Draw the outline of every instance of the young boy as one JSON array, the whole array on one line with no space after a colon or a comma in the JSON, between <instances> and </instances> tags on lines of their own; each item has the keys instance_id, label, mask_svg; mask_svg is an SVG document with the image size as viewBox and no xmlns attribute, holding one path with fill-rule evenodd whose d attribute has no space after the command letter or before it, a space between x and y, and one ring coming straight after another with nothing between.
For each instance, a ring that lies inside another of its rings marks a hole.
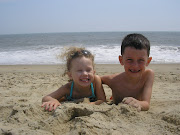
<instances>
[{"instance_id":1,"label":"young boy","mask_svg":"<svg viewBox=\"0 0 180 135\"><path fill-rule=\"evenodd\" d=\"M108 85L112 90L112 95L113 101L116 105L117 104L121 102L127 104L136 108L140 111L141 110L145 111L149 109L152 90L153 83L154 79L154 72L150 69L146 69L146 68L149 64L151 61L152 57L149 57L150 49L150 43L147 38L140 34L129 34L123 39L121 47L121 56L119 56L119 60L121 65L124 66L125 72L116 74L103 76L101 77L102 81L102 83Z\"/></svg>"}]
</instances>

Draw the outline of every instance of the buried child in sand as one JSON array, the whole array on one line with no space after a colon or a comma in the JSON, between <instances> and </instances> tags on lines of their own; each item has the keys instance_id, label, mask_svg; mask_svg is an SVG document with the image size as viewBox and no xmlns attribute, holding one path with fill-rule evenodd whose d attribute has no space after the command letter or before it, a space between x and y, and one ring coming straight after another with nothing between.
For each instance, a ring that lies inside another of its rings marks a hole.
<instances>
[{"instance_id":1,"label":"buried child in sand","mask_svg":"<svg viewBox=\"0 0 180 135\"><path fill-rule=\"evenodd\" d=\"M101 80L99 76L95 75L94 64L94 57L89 51L82 48L71 47L63 54L61 55L66 57L66 68L65 74L67 74L70 80L71 81L64 85L54 92L42 98L42 107L46 107L44 108L49 111L57 109L55 108L60 105L60 99L65 98L65 100L72 101L76 99L86 98L90 98L91 104L95 104L98 105L105 101L106 99L104 90L102 86Z\"/></svg>"},{"instance_id":2,"label":"buried child in sand","mask_svg":"<svg viewBox=\"0 0 180 135\"><path fill-rule=\"evenodd\" d=\"M152 90L153 83L154 79L154 72L150 69L146 69L146 68L149 64L151 61L152 57L149 57L150 49L150 43L148 39L142 35L140 34L129 34L123 39L121 47L121 56L119 56L119 60L121 65L124 66L125 72L111 75L106 75L101 77L102 81L102 83L108 85L112 90L112 94L113 102L116 104L122 102L138 109L139 111L142 110L144 111L149 109Z\"/></svg>"}]
</instances>

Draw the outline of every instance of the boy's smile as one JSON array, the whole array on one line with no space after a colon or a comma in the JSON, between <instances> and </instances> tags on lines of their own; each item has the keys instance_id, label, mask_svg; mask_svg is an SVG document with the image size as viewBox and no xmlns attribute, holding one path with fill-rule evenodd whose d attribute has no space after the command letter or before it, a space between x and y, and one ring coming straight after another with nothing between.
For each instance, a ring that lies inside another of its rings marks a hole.
<instances>
[{"instance_id":1,"label":"boy's smile","mask_svg":"<svg viewBox=\"0 0 180 135\"><path fill-rule=\"evenodd\" d=\"M133 70L129 69L129 71L133 73L137 73L141 71L139 70Z\"/></svg>"}]
</instances>

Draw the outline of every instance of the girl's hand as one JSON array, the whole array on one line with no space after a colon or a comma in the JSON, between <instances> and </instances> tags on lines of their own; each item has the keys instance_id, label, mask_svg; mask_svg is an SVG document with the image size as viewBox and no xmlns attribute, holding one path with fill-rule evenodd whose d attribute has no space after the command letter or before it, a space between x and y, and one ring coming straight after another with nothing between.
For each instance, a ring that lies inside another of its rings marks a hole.
<instances>
[{"instance_id":1,"label":"girl's hand","mask_svg":"<svg viewBox=\"0 0 180 135\"><path fill-rule=\"evenodd\" d=\"M133 107L137 108L138 111L141 111L141 106L138 100L132 97L125 97L122 102L122 103L127 104Z\"/></svg>"},{"instance_id":2,"label":"girl's hand","mask_svg":"<svg viewBox=\"0 0 180 135\"><path fill-rule=\"evenodd\" d=\"M91 102L88 104L99 105L105 101L102 100L98 100L94 102Z\"/></svg>"},{"instance_id":3,"label":"girl's hand","mask_svg":"<svg viewBox=\"0 0 180 135\"><path fill-rule=\"evenodd\" d=\"M45 107L45 110L51 111L56 109L58 105L59 107L61 105L58 100L54 99L53 101L43 102L42 106L40 107Z\"/></svg>"},{"instance_id":4,"label":"girl's hand","mask_svg":"<svg viewBox=\"0 0 180 135\"><path fill-rule=\"evenodd\" d=\"M95 105L95 102L90 102L87 104Z\"/></svg>"}]
</instances>

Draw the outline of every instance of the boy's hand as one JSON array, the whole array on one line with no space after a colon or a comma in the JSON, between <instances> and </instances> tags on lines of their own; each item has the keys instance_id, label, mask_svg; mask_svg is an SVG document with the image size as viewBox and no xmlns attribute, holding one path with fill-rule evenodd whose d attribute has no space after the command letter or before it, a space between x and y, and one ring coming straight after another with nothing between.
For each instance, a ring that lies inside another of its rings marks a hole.
<instances>
[{"instance_id":1,"label":"boy's hand","mask_svg":"<svg viewBox=\"0 0 180 135\"><path fill-rule=\"evenodd\" d=\"M43 102L42 106L40 107L45 107L45 110L51 111L56 109L58 105L59 107L61 105L58 100L52 100L54 101Z\"/></svg>"},{"instance_id":2,"label":"boy's hand","mask_svg":"<svg viewBox=\"0 0 180 135\"><path fill-rule=\"evenodd\" d=\"M133 107L137 108L138 111L141 111L141 106L138 100L132 97L125 97L122 102L122 103L127 104Z\"/></svg>"}]
</instances>

